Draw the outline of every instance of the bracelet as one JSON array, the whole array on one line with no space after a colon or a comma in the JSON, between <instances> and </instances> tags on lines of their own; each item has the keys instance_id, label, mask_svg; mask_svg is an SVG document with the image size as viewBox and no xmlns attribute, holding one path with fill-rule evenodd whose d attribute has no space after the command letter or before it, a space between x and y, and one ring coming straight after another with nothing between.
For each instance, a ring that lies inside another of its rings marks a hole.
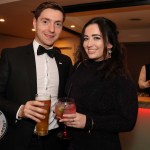
<instances>
[{"instance_id":1,"label":"bracelet","mask_svg":"<svg viewBox=\"0 0 150 150\"><path fill-rule=\"evenodd\" d=\"M92 128L93 130L94 122L92 117L91 120L91 129L87 131L90 133L91 133Z\"/></svg>"},{"instance_id":2,"label":"bracelet","mask_svg":"<svg viewBox=\"0 0 150 150\"><path fill-rule=\"evenodd\" d=\"M91 118L92 125L91 130L93 129L94 123L93 119Z\"/></svg>"}]
</instances>

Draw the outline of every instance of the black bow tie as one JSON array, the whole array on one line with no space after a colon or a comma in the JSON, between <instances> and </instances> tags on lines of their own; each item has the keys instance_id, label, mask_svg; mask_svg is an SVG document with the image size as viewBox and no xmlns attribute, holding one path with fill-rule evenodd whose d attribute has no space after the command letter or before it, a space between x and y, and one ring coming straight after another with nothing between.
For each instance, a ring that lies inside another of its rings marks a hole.
<instances>
[{"instance_id":1,"label":"black bow tie","mask_svg":"<svg viewBox=\"0 0 150 150\"><path fill-rule=\"evenodd\" d=\"M48 50L43 47L40 45L39 46L37 51L37 55L41 55L45 53L47 53L49 57L50 56L52 59L54 57L55 53L55 49L50 49Z\"/></svg>"}]
</instances>

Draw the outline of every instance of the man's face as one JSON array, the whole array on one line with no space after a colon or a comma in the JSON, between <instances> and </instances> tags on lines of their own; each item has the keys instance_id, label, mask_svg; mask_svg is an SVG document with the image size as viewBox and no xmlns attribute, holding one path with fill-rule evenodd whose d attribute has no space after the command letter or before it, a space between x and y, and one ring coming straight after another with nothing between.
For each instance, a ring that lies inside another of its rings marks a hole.
<instances>
[{"instance_id":1,"label":"man's face","mask_svg":"<svg viewBox=\"0 0 150 150\"><path fill-rule=\"evenodd\" d=\"M37 20L34 17L33 21L33 25L36 31L35 34L35 40L40 44L46 48L47 47L49 47L53 45L54 43L59 37L62 30L63 24L63 16L62 12L61 12L58 10L56 10L48 8L48 9L43 10L40 16L39 16Z\"/></svg>"}]
</instances>

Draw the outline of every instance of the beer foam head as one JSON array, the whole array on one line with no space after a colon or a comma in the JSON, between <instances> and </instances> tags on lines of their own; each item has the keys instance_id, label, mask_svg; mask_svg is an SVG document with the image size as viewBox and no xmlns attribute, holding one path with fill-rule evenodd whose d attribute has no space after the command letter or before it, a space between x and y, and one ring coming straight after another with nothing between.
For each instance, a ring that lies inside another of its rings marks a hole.
<instances>
[{"instance_id":1,"label":"beer foam head","mask_svg":"<svg viewBox=\"0 0 150 150\"><path fill-rule=\"evenodd\" d=\"M41 101L44 100L42 101L46 100L50 100L51 99L51 95L46 93L38 93L37 95L36 93L35 100L39 100Z\"/></svg>"}]
</instances>

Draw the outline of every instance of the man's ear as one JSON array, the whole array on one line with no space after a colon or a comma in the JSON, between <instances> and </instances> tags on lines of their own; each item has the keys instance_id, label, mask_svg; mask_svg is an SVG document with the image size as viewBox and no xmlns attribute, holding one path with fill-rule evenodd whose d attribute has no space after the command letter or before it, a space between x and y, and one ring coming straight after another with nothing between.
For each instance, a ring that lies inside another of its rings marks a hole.
<instances>
[{"instance_id":1,"label":"man's ear","mask_svg":"<svg viewBox=\"0 0 150 150\"><path fill-rule=\"evenodd\" d=\"M33 18L33 27L36 31L36 20L37 19Z\"/></svg>"}]
</instances>

